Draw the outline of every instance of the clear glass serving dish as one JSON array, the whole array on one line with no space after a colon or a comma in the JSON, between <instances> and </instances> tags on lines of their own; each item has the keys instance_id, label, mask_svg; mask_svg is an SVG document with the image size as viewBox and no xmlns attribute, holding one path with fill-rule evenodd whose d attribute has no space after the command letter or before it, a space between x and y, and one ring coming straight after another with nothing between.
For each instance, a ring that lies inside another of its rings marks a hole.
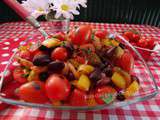
<instances>
[{"instance_id":1,"label":"clear glass serving dish","mask_svg":"<svg viewBox=\"0 0 160 120\"><path fill-rule=\"evenodd\" d=\"M9 99L7 98L2 94L0 94L0 101L2 101L2 102L14 105L31 107L44 108L59 110L91 110L106 109L110 109L114 108L121 107L146 100L148 100L152 98L157 95L158 91L158 87L153 75L147 64L139 52L127 41L120 35L117 33L110 33L111 37L118 37L122 40L121 42L128 46L137 56L140 59L136 61L135 62L134 68L133 70L133 74L134 74L139 78L140 82L140 88L138 92L133 96L123 101L115 101L109 104L100 105L92 106L54 106L51 104L41 104L31 103L13 99ZM16 50L10 58L9 62L6 66L2 75L0 85L3 85L0 87L4 87L3 86L4 77L6 73L15 61L15 57L18 52ZM20 46L23 45L24 45L30 42L36 42L34 43L40 42L36 39L30 38L22 42Z\"/></svg>"}]
</instances>

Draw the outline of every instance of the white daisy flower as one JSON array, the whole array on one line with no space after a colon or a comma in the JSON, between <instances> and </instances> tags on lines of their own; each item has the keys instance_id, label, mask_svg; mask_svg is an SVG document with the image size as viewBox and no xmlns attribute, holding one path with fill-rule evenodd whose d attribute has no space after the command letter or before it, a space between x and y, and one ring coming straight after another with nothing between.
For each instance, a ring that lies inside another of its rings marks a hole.
<instances>
[{"instance_id":1,"label":"white daisy flower","mask_svg":"<svg viewBox=\"0 0 160 120\"><path fill-rule=\"evenodd\" d=\"M62 16L65 18L69 19L73 19L74 18L73 15L79 15L79 11L75 8L77 8L77 4L72 0L53 0L54 2L53 1L54 6L51 8L55 11L56 11L55 19L56 18L58 18Z\"/></svg>"},{"instance_id":2,"label":"white daisy flower","mask_svg":"<svg viewBox=\"0 0 160 120\"><path fill-rule=\"evenodd\" d=\"M48 14L49 10L49 4L48 0L29 0L25 1L22 1L22 6L26 8L31 14L33 16L36 18L39 17L39 16L44 14Z\"/></svg>"},{"instance_id":3,"label":"white daisy flower","mask_svg":"<svg viewBox=\"0 0 160 120\"><path fill-rule=\"evenodd\" d=\"M80 5L85 8L87 7L86 3L87 5L87 0L73 0L78 6L78 9L80 7L79 4Z\"/></svg>"}]
</instances>

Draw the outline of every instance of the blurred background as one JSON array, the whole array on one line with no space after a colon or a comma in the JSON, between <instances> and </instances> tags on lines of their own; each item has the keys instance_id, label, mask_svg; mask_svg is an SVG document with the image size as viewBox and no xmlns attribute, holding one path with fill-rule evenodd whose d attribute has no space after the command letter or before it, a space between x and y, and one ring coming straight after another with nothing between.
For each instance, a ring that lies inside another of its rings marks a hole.
<instances>
[{"instance_id":1,"label":"blurred background","mask_svg":"<svg viewBox=\"0 0 160 120\"><path fill-rule=\"evenodd\" d=\"M88 0L88 4L87 2L88 7L86 9L82 8L81 7L80 15L75 17L74 21L82 21L95 22L114 23L119 23L138 24L145 24L160 27L160 0ZM14 21L18 21L22 20L17 14L1 1L0 4L0 22L7 22ZM44 17L40 17L37 19L41 21L45 20ZM23 0L17 0L20 2Z\"/></svg>"}]
</instances>

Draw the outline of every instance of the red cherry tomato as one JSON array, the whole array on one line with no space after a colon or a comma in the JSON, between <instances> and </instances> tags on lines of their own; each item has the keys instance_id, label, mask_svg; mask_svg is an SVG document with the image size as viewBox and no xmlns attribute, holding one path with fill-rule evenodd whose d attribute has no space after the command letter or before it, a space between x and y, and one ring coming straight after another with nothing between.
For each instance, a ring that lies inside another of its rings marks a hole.
<instances>
[{"instance_id":1,"label":"red cherry tomato","mask_svg":"<svg viewBox=\"0 0 160 120\"><path fill-rule=\"evenodd\" d=\"M97 31L96 30L95 34L98 38L103 39L105 39L108 33L106 32L108 31L104 31L101 30Z\"/></svg>"},{"instance_id":2,"label":"red cherry tomato","mask_svg":"<svg viewBox=\"0 0 160 120\"><path fill-rule=\"evenodd\" d=\"M52 51L54 52L51 53L51 58L54 60L60 60L61 61L66 60L67 56L68 58L68 53L66 49L67 48L61 47L56 47L58 48L54 48L56 49Z\"/></svg>"},{"instance_id":3,"label":"red cherry tomato","mask_svg":"<svg viewBox=\"0 0 160 120\"><path fill-rule=\"evenodd\" d=\"M148 40L148 44L147 48L152 49L154 48L155 44L155 39L153 38L149 38Z\"/></svg>"},{"instance_id":4,"label":"red cherry tomato","mask_svg":"<svg viewBox=\"0 0 160 120\"><path fill-rule=\"evenodd\" d=\"M52 36L62 41L65 41L65 33L63 32L59 32L53 35L55 36Z\"/></svg>"},{"instance_id":5,"label":"red cherry tomato","mask_svg":"<svg viewBox=\"0 0 160 120\"><path fill-rule=\"evenodd\" d=\"M20 83L26 83L27 82L27 78L26 77L28 73L27 74L26 70L21 67L16 67L18 68L15 68L13 72L13 76L14 80L18 81Z\"/></svg>"},{"instance_id":6,"label":"red cherry tomato","mask_svg":"<svg viewBox=\"0 0 160 120\"><path fill-rule=\"evenodd\" d=\"M125 39L125 40L129 41L129 38L127 36L123 35L122 35Z\"/></svg>"},{"instance_id":7,"label":"red cherry tomato","mask_svg":"<svg viewBox=\"0 0 160 120\"><path fill-rule=\"evenodd\" d=\"M69 34L69 38L70 38L72 43L78 45L80 45L88 43L91 41L92 33L92 28L88 25L85 25L81 26L75 29L71 30L71 32Z\"/></svg>"},{"instance_id":8,"label":"red cherry tomato","mask_svg":"<svg viewBox=\"0 0 160 120\"><path fill-rule=\"evenodd\" d=\"M138 34L133 34L133 38L134 42L138 42L140 38L140 35Z\"/></svg>"},{"instance_id":9,"label":"red cherry tomato","mask_svg":"<svg viewBox=\"0 0 160 120\"><path fill-rule=\"evenodd\" d=\"M108 102L112 102L115 98L115 95L113 94L116 94L116 90L113 88L109 86L100 86L102 87L98 87L95 92L95 99L98 104L105 104L104 100L102 99L107 99L108 97L108 95L112 95L111 101L110 99Z\"/></svg>"},{"instance_id":10,"label":"red cherry tomato","mask_svg":"<svg viewBox=\"0 0 160 120\"><path fill-rule=\"evenodd\" d=\"M31 53L27 50L23 50L25 51L20 51L19 56L22 58L29 60L31 60L32 56L31 58Z\"/></svg>"},{"instance_id":11,"label":"red cherry tomato","mask_svg":"<svg viewBox=\"0 0 160 120\"><path fill-rule=\"evenodd\" d=\"M134 64L134 59L131 53L127 51L125 51L123 55L121 57L119 61L120 65L121 68L130 73L133 68Z\"/></svg>"},{"instance_id":12,"label":"red cherry tomato","mask_svg":"<svg viewBox=\"0 0 160 120\"><path fill-rule=\"evenodd\" d=\"M70 90L70 85L68 81L64 76L56 74L54 74L50 76L47 80L45 87L46 87L46 91L48 98L50 98L52 100L65 100L69 94Z\"/></svg>"},{"instance_id":13,"label":"red cherry tomato","mask_svg":"<svg viewBox=\"0 0 160 120\"><path fill-rule=\"evenodd\" d=\"M40 81L31 81L33 82L29 82L25 84L24 84L17 89L16 92L18 96L19 96L21 100L23 100L27 102L38 103L44 103L48 101L48 99L46 95L45 88L45 83L44 83Z\"/></svg>"},{"instance_id":14,"label":"red cherry tomato","mask_svg":"<svg viewBox=\"0 0 160 120\"><path fill-rule=\"evenodd\" d=\"M130 31L128 31L124 33L124 37L125 36L130 40L128 41L133 41L134 39L133 40L133 35L134 33Z\"/></svg>"},{"instance_id":15,"label":"red cherry tomato","mask_svg":"<svg viewBox=\"0 0 160 120\"><path fill-rule=\"evenodd\" d=\"M142 38L137 42L137 46L144 48L147 48L148 44L148 43L147 39L143 38Z\"/></svg>"},{"instance_id":16,"label":"red cherry tomato","mask_svg":"<svg viewBox=\"0 0 160 120\"><path fill-rule=\"evenodd\" d=\"M70 105L75 106L86 106L87 104L87 96L85 92L78 89L73 89L75 90L71 93L70 100Z\"/></svg>"}]
</instances>

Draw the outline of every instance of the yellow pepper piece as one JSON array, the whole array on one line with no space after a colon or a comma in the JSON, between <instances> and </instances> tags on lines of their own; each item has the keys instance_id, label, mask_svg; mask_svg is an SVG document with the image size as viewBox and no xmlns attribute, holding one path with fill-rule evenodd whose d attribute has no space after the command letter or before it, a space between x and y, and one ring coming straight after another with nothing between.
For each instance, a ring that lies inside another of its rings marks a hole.
<instances>
[{"instance_id":1,"label":"yellow pepper piece","mask_svg":"<svg viewBox=\"0 0 160 120\"><path fill-rule=\"evenodd\" d=\"M42 42L42 45L46 46L48 48L55 47L61 44L61 43L58 39L54 38L49 38L51 39L48 39Z\"/></svg>"},{"instance_id":2,"label":"yellow pepper piece","mask_svg":"<svg viewBox=\"0 0 160 120\"><path fill-rule=\"evenodd\" d=\"M115 40L111 40L112 45L115 46L119 46L119 42Z\"/></svg>"},{"instance_id":3,"label":"yellow pepper piece","mask_svg":"<svg viewBox=\"0 0 160 120\"><path fill-rule=\"evenodd\" d=\"M90 74L94 69L94 67L90 65L84 64L83 64L79 66L78 71L80 74Z\"/></svg>"},{"instance_id":4,"label":"yellow pepper piece","mask_svg":"<svg viewBox=\"0 0 160 120\"><path fill-rule=\"evenodd\" d=\"M90 87L91 83L89 79L86 75L82 74L79 79L76 86L80 89L86 91L88 91Z\"/></svg>"},{"instance_id":5,"label":"yellow pepper piece","mask_svg":"<svg viewBox=\"0 0 160 120\"><path fill-rule=\"evenodd\" d=\"M133 95L138 91L140 87L137 81L135 79L135 82L134 80L126 90L124 94L125 97L127 98Z\"/></svg>"},{"instance_id":6,"label":"yellow pepper piece","mask_svg":"<svg viewBox=\"0 0 160 120\"><path fill-rule=\"evenodd\" d=\"M120 47L118 46L116 49L116 57L119 58L124 54L124 50Z\"/></svg>"},{"instance_id":7,"label":"yellow pepper piece","mask_svg":"<svg viewBox=\"0 0 160 120\"><path fill-rule=\"evenodd\" d=\"M103 44L106 46L111 46L112 45L111 40L107 39L103 39Z\"/></svg>"},{"instance_id":8,"label":"yellow pepper piece","mask_svg":"<svg viewBox=\"0 0 160 120\"><path fill-rule=\"evenodd\" d=\"M29 75L27 79L29 81L39 81L40 79L39 78L39 74L38 74L34 71L32 70Z\"/></svg>"},{"instance_id":9,"label":"yellow pepper piece","mask_svg":"<svg viewBox=\"0 0 160 120\"><path fill-rule=\"evenodd\" d=\"M125 89L126 85L126 81L124 77L119 73L118 72L114 72L114 74L113 74L111 79L114 84L118 87L122 89Z\"/></svg>"}]
</instances>

